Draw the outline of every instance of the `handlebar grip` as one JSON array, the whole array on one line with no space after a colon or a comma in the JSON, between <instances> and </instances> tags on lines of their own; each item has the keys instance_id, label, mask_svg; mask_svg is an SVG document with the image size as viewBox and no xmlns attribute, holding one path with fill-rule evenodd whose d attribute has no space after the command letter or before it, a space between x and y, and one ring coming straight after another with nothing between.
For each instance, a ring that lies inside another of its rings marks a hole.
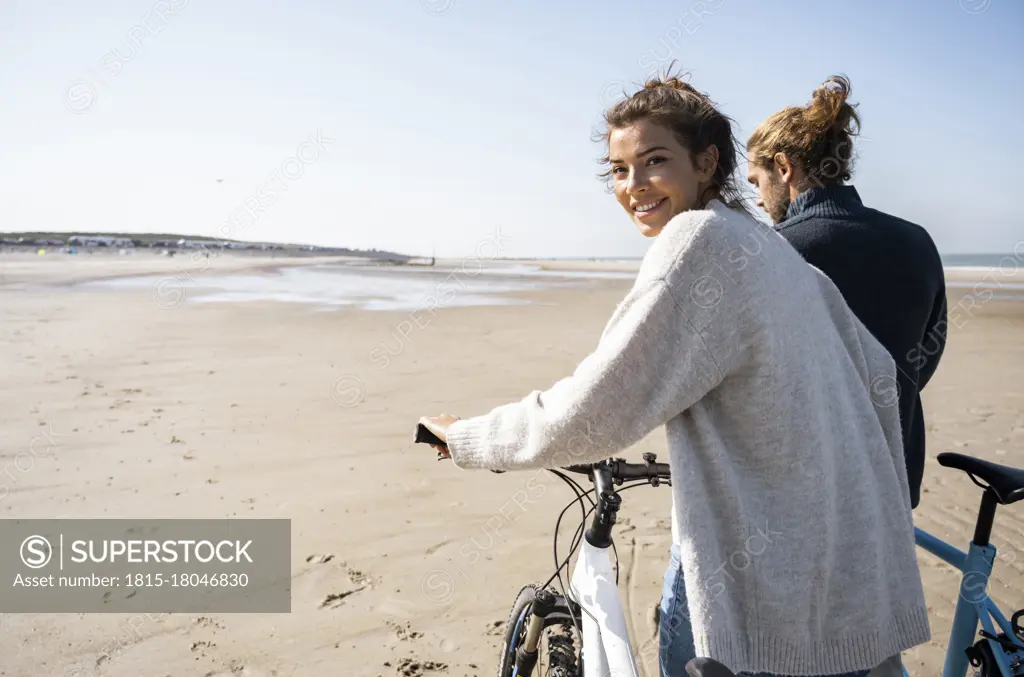
<instances>
[{"instance_id":1,"label":"handlebar grip","mask_svg":"<svg viewBox=\"0 0 1024 677\"><path fill-rule=\"evenodd\" d=\"M438 437L432 432L422 423L418 423L415 433L414 440L415 443L420 443L433 444L447 446L446 442Z\"/></svg>"}]
</instances>

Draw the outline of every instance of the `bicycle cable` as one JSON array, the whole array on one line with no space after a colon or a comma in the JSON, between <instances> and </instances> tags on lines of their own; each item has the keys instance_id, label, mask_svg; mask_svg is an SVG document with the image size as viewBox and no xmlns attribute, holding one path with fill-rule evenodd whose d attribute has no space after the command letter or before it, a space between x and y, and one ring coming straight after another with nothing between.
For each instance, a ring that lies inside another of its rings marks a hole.
<instances>
[{"instance_id":1,"label":"bicycle cable","mask_svg":"<svg viewBox=\"0 0 1024 677\"><path fill-rule=\"evenodd\" d=\"M595 489L586 490L570 479L558 472L551 471L570 484L577 496L576 500L570 501L561 512L556 522L554 537L554 558L556 569L555 573L545 582L543 587L547 587L557 577L564 594L564 582L561 576L562 570L566 568L571 557L578 547L582 539L587 517L596 509L596 504L589 496ZM575 503L579 503L581 507L581 521L575 532L570 545L569 555L560 565L557 552L557 545L561 522L565 514ZM583 504L583 498L587 498L591 505L589 512Z\"/></svg>"},{"instance_id":2,"label":"bicycle cable","mask_svg":"<svg viewBox=\"0 0 1024 677\"><path fill-rule=\"evenodd\" d=\"M591 500L592 506L584 515L574 535L573 541L571 542L569 554L559 567L559 574L562 568L566 568L582 541L587 520L596 509L597 505ZM576 602L582 612L586 613L597 623L597 619L586 608L579 604L578 600L569 595L562 582L560 574L559 580L564 598ZM618 583L619 572L617 548L613 539L611 545L615 559L616 586ZM622 491L636 486L649 485L649 481L638 481L632 484L622 486L618 491ZM582 638L582 629L576 622L575 616L571 614L574 626ZM595 488L588 491L583 495L589 498L588 494L597 492ZM557 542L557 525L555 538ZM567 508L576 502L572 501Z\"/></svg>"},{"instance_id":3,"label":"bicycle cable","mask_svg":"<svg viewBox=\"0 0 1024 677\"><path fill-rule=\"evenodd\" d=\"M596 621L592 614L584 608L572 597L568 593L561 575L562 570L566 568L582 542L587 520L596 509L597 503L590 498L590 494L596 493L596 487L586 491L576 482L556 470L550 471L571 486L577 498L569 502L559 515L556 524L554 539L554 552L556 571L540 588L545 590L557 576L559 583L564 599L576 602L580 609ZM558 538L561 521L565 514L575 503L579 503L583 514L581 521L575 532L571 542L569 552L565 559L559 564L557 549ZM639 480L620 487L615 491L620 492L639 486L651 486L650 480ZM615 566L616 586L619 581L619 559L614 539L611 544L615 560ZM575 614L570 613L574 627L582 638L582 628L578 625ZM583 501L585 497L591 504L590 510L586 510ZM671 486L671 480L664 480L663 483Z\"/></svg>"},{"instance_id":4,"label":"bicycle cable","mask_svg":"<svg viewBox=\"0 0 1024 677\"><path fill-rule=\"evenodd\" d=\"M569 595L561 575L562 570L568 562L559 567L558 562L558 553L557 549L558 537L561 521L565 514L575 503L579 503L583 517L574 535L570 554L576 548L577 538L581 533L586 521L586 508L583 502L584 496L591 504L593 509L596 505L579 484L561 472L553 469L548 469L551 473L563 480L574 492L576 499L569 502L559 515L556 524L554 538L554 556L556 571L539 589L547 589L556 576L558 578L559 586L564 599L569 600ZM582 630L570 608L569 614L578 637L582 637Z\"/></svg>"}]
</instances>

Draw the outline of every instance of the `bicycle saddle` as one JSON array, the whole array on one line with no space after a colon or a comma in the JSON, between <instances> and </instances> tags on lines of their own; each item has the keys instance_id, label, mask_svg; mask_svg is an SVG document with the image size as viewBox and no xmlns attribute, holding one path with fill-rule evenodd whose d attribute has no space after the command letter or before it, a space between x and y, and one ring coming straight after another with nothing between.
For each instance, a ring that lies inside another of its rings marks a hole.
<instances>
[{"instance_id":1,"label":"bicycle saddle","mask_svg":"<svg viewBox=\"0 0 1024 677\"><path fill-rule=\"evenodd\" d=\"M690 660L685 667L687 674L691 677L737 677L727 667L709 658L696 658Z\"/></svg>"},{"instance_id":2,"label":"bicycle saddle","mask_svg":"<svg viewBox=\"0 0 1024 677\"><path fill-rule=\"evenodd\" d=\"M1001 465L969 456L951 452L944 452L937 455L938 462L943 466L962 470L972 477L980 479L987 483L992 490L1000 504L1008 505L1024 498L1024 470Z\"/></svg>"}]
</instances>

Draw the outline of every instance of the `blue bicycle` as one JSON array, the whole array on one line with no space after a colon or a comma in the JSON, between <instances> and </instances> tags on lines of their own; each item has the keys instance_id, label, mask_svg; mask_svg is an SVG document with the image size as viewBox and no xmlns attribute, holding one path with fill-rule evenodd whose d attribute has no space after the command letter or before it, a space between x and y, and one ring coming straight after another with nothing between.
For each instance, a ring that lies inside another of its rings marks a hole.
<instances>
[{"instance_id":1,"label":"blue bicycle","mask_svg":"<svg viewBox=\"0 0 1024 677\"><path fill-rule=\"evenodd\" d=\"M969 664L975 667L978 677L1024 677L1024 609L1016 611L1009 621L987 595L987 587L997 550L989 541L997 505L1008 505L1024 499L1024 470L1000 465L960 454L940 453L937 458L942 466L962 470L984 490L974 536L966 553L915 526L915 538L917 545L955 567L963 573L942 677L965 677ZM695 677L735 677L728 669L710 659L698 658L686 665L687 673ZM910 677L905 667L903 676Z\"/></svg>"},{"instance_id":2,"label":"blue bicycle","mask_svg":"<svg viewBox=\"0 0 1024 677\"><path fill-rule=\"evenodd\" d=\"M987 586L997 551L989 541L997 505L1009 505L1024 498L1024 470L1004 466L960 454L946 452L937 456L940 465L965 471L973 482L984 489L974 535L967 554L919 528L915 528L916 544L960 570L963 574L942 677L964 677L969 663L977 669L981 677L1011 677L1024 675L1024 609L1015 612L1009 622L987 595ZM979 621L981 626L980 638L975 642Z\"/></svg>"}]
</instances>

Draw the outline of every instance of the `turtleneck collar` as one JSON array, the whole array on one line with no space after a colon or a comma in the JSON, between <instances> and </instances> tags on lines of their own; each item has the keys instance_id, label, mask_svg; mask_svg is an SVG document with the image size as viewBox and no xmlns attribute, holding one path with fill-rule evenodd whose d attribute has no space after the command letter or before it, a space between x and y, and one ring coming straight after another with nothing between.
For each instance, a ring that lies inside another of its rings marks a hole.
<instances>
[{"instance_id":1,"label":"turtleneck collar","mask_svg":"<svg viewBox=\"0 0 1024 677\"><path fill-rule=\"evenodd\" d=\"M850 215L862 209L863 205L858 193L853 186L841 185L830 185L810 189L799 195L788 207L785 220L781 225L796 217L802 216L841 217Z\"/></svg>"}]
</instances>

